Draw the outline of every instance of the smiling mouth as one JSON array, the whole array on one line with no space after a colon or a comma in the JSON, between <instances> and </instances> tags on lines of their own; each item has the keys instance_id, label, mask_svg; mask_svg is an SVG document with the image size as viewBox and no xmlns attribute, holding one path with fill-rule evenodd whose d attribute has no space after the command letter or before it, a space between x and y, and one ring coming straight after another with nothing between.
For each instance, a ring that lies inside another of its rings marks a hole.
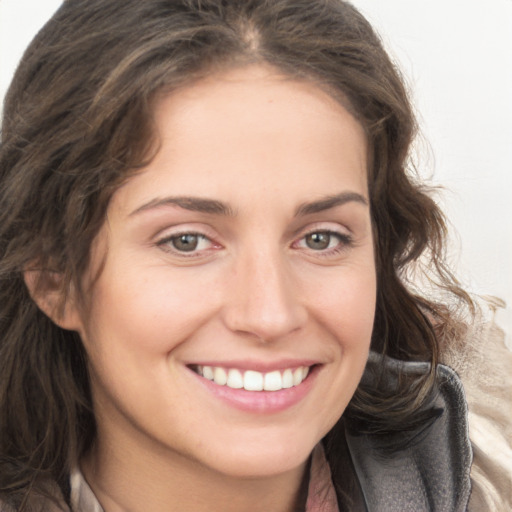
<instances>
[{"instance_id":1,"label":"smiling mouth","mask_svg":"<svg viewBox=\"0 0 512 512\"><path fill-rule=\"evenodd\" d=\"M251 370L227 369L223 367L207 366L196 365L190 367L194 372L220 386L224 386L234 389L244 389L247 391L278 391L298 386L307 378L310 370L310 366L304 366L272 371L267 373Z\"/></svg>"}]
</instances>

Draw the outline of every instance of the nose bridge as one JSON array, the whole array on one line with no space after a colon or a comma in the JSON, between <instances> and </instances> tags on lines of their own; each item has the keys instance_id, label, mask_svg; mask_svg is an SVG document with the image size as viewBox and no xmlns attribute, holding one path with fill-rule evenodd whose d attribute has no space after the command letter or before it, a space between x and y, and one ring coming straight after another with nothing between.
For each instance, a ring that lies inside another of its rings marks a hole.
<instances>
[{"instance_id":1,"label":"nose bridge","mask_svg":"<svg viewBox=\"0 0 512 512\"><path fill-rule=\"evenodd\" d=\"M248 250L238 258L235 270L232 276L232 283L226 318L231 330L251 334L263 341L269 341L283 336L301 327L305 320L306 313L297 295L292 271L283 253L279 248L267 245L254 250Z\"/></svg>"}]
</instances>

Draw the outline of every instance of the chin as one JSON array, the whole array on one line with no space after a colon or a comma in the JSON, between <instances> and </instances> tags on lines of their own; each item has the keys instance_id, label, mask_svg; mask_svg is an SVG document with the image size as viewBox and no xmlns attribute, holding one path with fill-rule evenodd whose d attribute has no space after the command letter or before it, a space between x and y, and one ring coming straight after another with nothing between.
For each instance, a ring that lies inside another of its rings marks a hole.
<instances>
[{"instance_id":1,"label":"chin","mask_svg":"<svg viewBox=\"0 0 512 512\"><path fill-rule=\"evenodd\" d=\"M262 478L286 473L294 470L305 464L312 451L321 438L299 439L298 435L290 434L270 439L263 434L256 440L240 440L221 447L217 450L210 446L209 454L202 454L207 456L210 461L202 460L211 468L222 474L238 478Z\"/></svg>"}]
</instances>

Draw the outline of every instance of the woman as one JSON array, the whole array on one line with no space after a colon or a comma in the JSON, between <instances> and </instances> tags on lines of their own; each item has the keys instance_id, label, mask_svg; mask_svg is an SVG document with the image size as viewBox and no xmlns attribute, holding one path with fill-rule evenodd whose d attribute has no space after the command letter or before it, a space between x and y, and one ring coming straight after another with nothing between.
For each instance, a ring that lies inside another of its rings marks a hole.
<instances>
[{"instance_id":1,"label":"woman","mask_svg":"<svg viewBox=\"0 0 512 512\"><path fill-rule=\"evenodd\" d=\"M67 0L27 50L6 98L1 153L1 378L0 495L7 511L55 507L82 511L151 510L289 511L294 510L465 510L469 499L470 452L463 393L457 377L446 367L438 366L440 348L459 327L452 307L469 300L442 262L444 227L441 211L406 169L415 123L403 83L370 26L352 6L338 0L170 1ZM406 275L420 264L428 262L429 280L448 294L444 305L413 292Z\"/></svg>"}]
</instances>

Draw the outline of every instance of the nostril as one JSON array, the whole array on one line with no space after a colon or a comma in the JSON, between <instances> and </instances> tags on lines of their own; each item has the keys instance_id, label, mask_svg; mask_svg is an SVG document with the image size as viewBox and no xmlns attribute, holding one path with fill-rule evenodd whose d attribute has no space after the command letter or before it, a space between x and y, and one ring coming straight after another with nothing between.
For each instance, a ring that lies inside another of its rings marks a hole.
<instances>
[{"instance_id":1,"label":"nostril","mask_svg":"<svg viewBox=\"0 0 512 512\"><path fill-rule=\"evenodd\" d=\"M234 305L225 311L224 321L227 327L232 331L247 338L260 343L266 343L271 342L289 335L301 329L306 322L307 314L305 310L300 305L291 303L278 305L273 305L259 306L254 303L238 304Z\"/></svg>"}]
</instances>

